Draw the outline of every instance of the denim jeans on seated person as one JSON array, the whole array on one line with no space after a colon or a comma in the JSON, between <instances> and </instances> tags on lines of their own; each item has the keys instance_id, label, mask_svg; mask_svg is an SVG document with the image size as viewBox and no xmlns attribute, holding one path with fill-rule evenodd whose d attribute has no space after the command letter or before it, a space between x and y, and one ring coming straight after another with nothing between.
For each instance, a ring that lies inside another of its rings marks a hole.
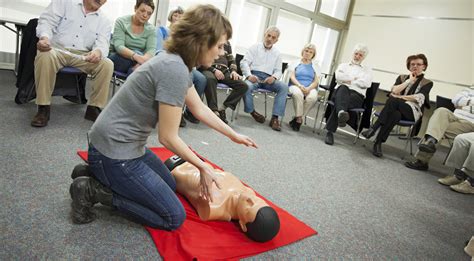
<instances>
[{"instance_id":1,"label":"denim jeans on seated person","mask_svg":"<svg viewBox=\"0 0 474 261\"><path fill-rule=\"evenodd\" d=\"M204 93L205 89L207 85L207 80L204 74L194 68L192 71L192 80L194 85L197 92L201 98Z\"/></svg>"},{"instance_id":2,"label":"denim jeans on seated person","mask_svg":"<svg viewBox=\"0 0 474 261\"><path fill-rule=\"evenodd\" d=\"M147 148L144 156L135 159L125 160L112 159L105 156L95 149L91 143L88 152L88 160L91 171L97 180L113 191L113 200L112 204L121 212L128 216L135 221L150 227L168 230L174 230L181 226L186 217L184 208L175 193L176 187L176 183L169 170L157 156Z\"/></svg>"},{"instance_id":3,"label":"denim jeans on seated person","mask_svg":"<svg viewBox=\"0 0 474 261\"><path fill-rule=\"evenodd\" d=\"M256 89L260 88L265 89L277 93L277 94L274 100L274 104L272 114L278 116L283 117L285 111L286 105L286 100L288 92L289 87L285 84L278 80L275 80L273 84L262 83L269 75L263 72L257 71L252 71L252 74L258 78L258 82L253 83L248 80L244 81L248 84L248 89L244 97L244 112L250 113L254 111L254 105L252 93Z\"/></svg>"},{"instance_id":4,"label":"denim jeans on seated person","mask_svg":"<svg viewBox=\"0 0 474 261\"><path fill-rule=\"evenodd\" d=\"M132 73L133 72L132 68L137 64L136 62L124 57L117 53L113 53L107 58L111 59L114 64L114 71L118 71L124 73L128 75ZM140 51L135 51L138 55L143 55Z\"/></svg>"}]
</instances>

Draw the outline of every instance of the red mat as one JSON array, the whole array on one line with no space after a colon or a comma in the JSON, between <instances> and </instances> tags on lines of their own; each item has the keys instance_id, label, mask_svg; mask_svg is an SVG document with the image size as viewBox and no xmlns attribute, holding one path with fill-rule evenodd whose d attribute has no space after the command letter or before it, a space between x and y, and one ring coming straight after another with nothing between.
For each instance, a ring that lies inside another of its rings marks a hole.
<instances>
[{"instance_id":1,"label":"red mat","mask_svg":"<svg viewBox=\"0 0 474 261\"><path fill-rule=\"evenodd\" d=\"M161 256L166 260L190 260L194 259L203 260L234 260L255 255L264 252L292 243L310 236L317 234L317 232L284 210L278 207L258 194L262 198L277 212L280 220L280 230L276 237L269 242L261 243L255 242L246 237L240 228L237 222L217 221L201 221L194 209L189 202L179 195L178 196L186 211L186 220L180 228L172 232L146 227L154 241L157 248ZM163 161L167 160L174 153L164 148L149 148ZM78 155L87 162L87 151L78 151ZM207 161L217 168L221 169L214 164Z\"/></svg>"}]
</instances>

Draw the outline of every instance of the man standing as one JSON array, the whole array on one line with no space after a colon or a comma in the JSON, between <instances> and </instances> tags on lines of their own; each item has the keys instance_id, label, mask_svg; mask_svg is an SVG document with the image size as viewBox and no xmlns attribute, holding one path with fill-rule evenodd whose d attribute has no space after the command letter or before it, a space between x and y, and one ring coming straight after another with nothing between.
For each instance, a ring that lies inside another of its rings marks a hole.
<instances>
[{"instance_id":1,"label":"man standing","mask_svg":"<svg viewBox=\"0 0 474 261\"><path fill-rule=\"evenodd\" d=\"M257 122L261 123L265 122L265 117L254 110L254 108L252 92L258 88L265 89L277 93L275 98L270 126L273 130L280 131L281 127L278 117L283 117L285 111L288 86L277 80L281 77L282 71L282 61L280 52L273 46L278 40L280 35L280 31L277 27L273 26L267 29L264 35L264 39L263 43L258 43L250 47L241 62L241 66L242 72L248 86L248 89L244 97L244 111L250 114Z\"/></svg>"},{"instance_id":2,"label":"man standing","mask_svg":"<svg viewBox=\"0 0 474 261\"><path fill-rule=\"evenodd\" d=\"M109 50L109 42L112 28L111 23L99 9L107 0L59 0L52 1L39 18L36 32L39 39L37 46L38 51L35 60L36 103L38 107L38 111L30 124L35 127L43 127L47 125L50 115L51 96L55 86L56 74L60 69L66 66L71 66L91 75L94 83L84 119L95 121L108 99L109 84L113 71L113 63L107 57Z\"/></svg>"}]
</instances>

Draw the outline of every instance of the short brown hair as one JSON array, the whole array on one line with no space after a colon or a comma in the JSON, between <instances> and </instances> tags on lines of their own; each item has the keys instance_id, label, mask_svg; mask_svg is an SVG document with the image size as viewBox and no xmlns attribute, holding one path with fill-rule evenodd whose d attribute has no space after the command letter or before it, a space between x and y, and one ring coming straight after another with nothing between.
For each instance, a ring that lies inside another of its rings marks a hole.
<instances>
[{"instance_id":1,"label":"short brown hair","mask_svg":"<svg viewBox=\"0 0 474 261\"><path fill-rule=\"evenodd\" d=\"M227 40L232 37L232 28L230 22L222 13L219 9L211 5L199 5L185 12L182 18L171 26L170 38L165 43L165 48L168 52L180 55L189 70L196 66L201 55L206 52L213 46L216 45L221 36L225 34L227 36Z\"/></svg>"},{"instance_id":2,"label":"short brown hair","mask_svg":"<svg viewBox=\"0 0 474 261\"><path fill-rule=\"evenodd\" d=\"M407 57L406 64L407 69L410 70L410 64L412 60L421 59L422 59L425 66L424 70L425 72L428 66L428 62L426 56L423 54L417 54L415 55L411 55Z\"/></svg>"},{"instance_id":3,"label":"short brown hair","mask_svg":"<svg viewBox=\"0 0 474 261\"><path fill-rule=\"evenodd\" d=\"M155 4L154 6L153 0L137 0L136 2L135 9L138 9L141 4L144 4L151 7L153 11L155 8Z\"/></svg>"}]
</instances>

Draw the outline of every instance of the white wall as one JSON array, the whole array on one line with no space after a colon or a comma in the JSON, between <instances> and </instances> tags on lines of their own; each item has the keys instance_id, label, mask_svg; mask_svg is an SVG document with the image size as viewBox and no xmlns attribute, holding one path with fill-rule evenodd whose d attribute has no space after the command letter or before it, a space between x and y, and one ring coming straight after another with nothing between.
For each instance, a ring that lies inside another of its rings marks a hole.
<instances>
[{"instance_id":1,"label":"white wall","mask_svg":"<svg viewBox=\"0 0 474 261\"><path fill-rule=\"evenodd\" d=\"M358 42L366 43L369 47L369 55L364 62L374 68L400 73L407 73L405 63L407 55L423 53L427 56L429 64L426 73L426 78L468 85L472 85L474 81L473 77L474 73L473 65L474 57L473 49L474 37L474 23L473 19L474 9L473 0L357 0L355 6L350 26L340 61L346 61L350 59L353 47ZM430 95L431 100L435 100L436 95L451 97L464 87L450 84L435 82ZM374 72L374 81L381 82L381 89L389 89L394 83L396 75L382 72ZM418 17L425 17L425 19L405 18L367 17L375 15L401 16ZM469 18L472 20L427 19L432 17L455 18Z\"/></svg>"}]
</instances>

